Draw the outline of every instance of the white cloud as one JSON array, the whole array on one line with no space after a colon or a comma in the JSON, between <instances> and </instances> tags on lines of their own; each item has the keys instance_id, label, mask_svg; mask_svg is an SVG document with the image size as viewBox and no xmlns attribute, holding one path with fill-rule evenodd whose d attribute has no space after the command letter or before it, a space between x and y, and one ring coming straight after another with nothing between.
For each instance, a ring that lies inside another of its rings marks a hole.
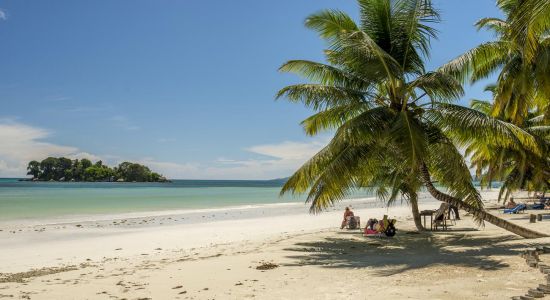
<instances>
[{"instance_id":1,"label":"white cloud","mask_svg":"<svg viewBox=\"0 0 550 300\"><path fill-rule=\"evenodd\" d=\"M63 156L73 159L87 158L93 161L102 160L109 165L115 165L124 161L134 161L148 166L154 171L160 173L169 178L180 179L269 179L285 177L290 175L309 158L322 148L328 141L324 139L318 139L307 142L298 142L286 141L279 143L258 145L243 149L260 158L240 160L223 157L208 163L160 161L154 158L133 159L110 155L98 155L82 151L76 147L55 144L44 140L52 136L52 132L45 129L31 126L8 119L0 119L0 172L0 177L22 177L26 172L27 163L32 160L41 160L49 156Z\"/></svg>"},{"instance_id":2,"label":"white cloud","mask_svg":"<svg viewBox=\"0 0 550 300\"><path fill-rule=\"evenodd\" d=\"M204 177L197 176L193 176L193 174L201 174L201 168L199 164L189 163L181 163L167 162L157 161L150 159L143 159L136 161L139 163L149 167L152 171L157 172L168 178L177 179L193 179L191 178L200 179L204 179Z\"/></svg>"},{"instance_id":3,"label":"white cloud","mask_svg":"<svg viewBox=\"0 0 550 300\"><path fill-rule=\"evenodd\" d=\"M7 14L5 10L1 9L0 10L0 20L7 20Z\"/></svg>"},{"instance_id":4,"label":"white cloud","mask_svg":"<svg viewBox=\"0 0 550 300\"><path fill-rule=\"evenodd\" d=\"M268 179L281 178L289 176L311 157L324 147L329 142L325 139L321 138L307 142L301 142L285 141L280 143L259 145L247 148L247 151L267 157L266 158L242 160L222 159L218 159L219 163L226 165L207 168L205 172L209 178L232 179Z\"/></svg>"},{"instance_id":5,"label":"white cloud","mask_svg":"<svg viewBox=\"0 0 550 300\"><path fill-rule=\"evenodd\" d=\"M312 156L329 142L325 139L321 138L307 142L297 142L287 141L276 144L267 144L250 147L244 150L267 157L258 159L238 160L223 157L219 158L211 164L206 165L188 164L180 164L162 163L157 165L160 172L171 178L200 179L270 179L287 177L291 174ZM143 161L154 169L154 161Z\"/></svg>"},{"instance_id":6,"label":"white cloud","mask_svg":"<svg viewBox=\"0 0 550 300\"><path fill-rule=\"evenodd\" d=\"M323 147L328 143L324 140L315 140L309 143L301 142L297 142L287 141L277 144L258 145L246 149L251 152L280 159L281 160L298 160L303 161L309 158L316 153Z\"/></svg>"},{"instance_id":7,"label":"white cloud","mask_svg":"<svg viewBox=\"0 0 550 300\"><path fill-rule=\"evenodd\" d=\"M66 155L67 158L74 159L81 159L85 158L95 162L96 161L102 160L105 159L101 157L94 154L89 153L85 152L79 152L77 153Z\"/></svg>"},{"instance_id":8,"label":"white cloud","mask_svg":"<svg viewBox=\"0 0 550 300\"><path fill-rule=\"evenodd\" d=\"M0 176L5 177L20 177L26 173L26 167L28 162L32 160L40 160L50 156L85 157L97 160L97 156L82 152L75 147L58 145L42 141L44 139L51 136L51 132L41 128L34 127L19 123L4 120L0 125L0 155Z\"/></svg>"}]
</instances>

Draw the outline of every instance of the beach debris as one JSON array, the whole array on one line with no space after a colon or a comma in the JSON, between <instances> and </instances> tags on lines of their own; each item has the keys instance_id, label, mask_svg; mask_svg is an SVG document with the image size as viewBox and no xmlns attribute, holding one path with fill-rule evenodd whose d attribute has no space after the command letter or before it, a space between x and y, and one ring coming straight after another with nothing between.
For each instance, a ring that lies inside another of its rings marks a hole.
<instances>
[{"instance_id":1,"label":"beach debris","mask_svg":"<svg viewBox=\"0 0 550 300\"><path fill-rule=\"evenodd\" d=\"M258 270L269 270L274 269L279 267L280 266L271 262L260 262L260 266L259 264L256 268Z\"/></svg>"},{"instance_id":2,"label":"beach debris","mask_svg":"<svg viewBox=\"0 0 550 300\"><path fill-rule=\"evenodd\" d=\"M45 268L37 269L25 272L15 273L0 273L0 283L6 283L11 282L24 283L25 279L60 273L69 271L78 270L77 266L71 265L71 266Z\"/></svg>"},{"instance_id":3,"label":"beach debris","mask_svg":"<svg viewBox=\"0 0 550 300\"><path fill-rule=\"evenodd\" d=\"M179 289L183 287L182 285L178 285L178 286L171 288L174 289Z\"/></svg>"}]
</instances>

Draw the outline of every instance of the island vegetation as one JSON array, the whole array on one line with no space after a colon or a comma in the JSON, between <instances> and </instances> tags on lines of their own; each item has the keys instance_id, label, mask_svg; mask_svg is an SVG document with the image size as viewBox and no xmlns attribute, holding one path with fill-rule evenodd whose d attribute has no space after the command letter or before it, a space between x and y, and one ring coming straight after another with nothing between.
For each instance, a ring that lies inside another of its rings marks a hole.
<instances>
[{"instance_id":1,"label":"island vegetation","mask_svg":"<svg viewBox=\"0 0 550 300\"><path fill-rule=\"evenodd\" d=\"M152 171L146 166L137 163L127 162L120 163L118 166L112 168L106 165L100 160L94 163L88 159L76 159L72 160L65 157L49 157L39 162L35 160L28 163L27 170L27 174L32 176L31 180L36 181L76 181L99 182L164 182L168 180L161 175Z\"/></svg>"}]
</instances>

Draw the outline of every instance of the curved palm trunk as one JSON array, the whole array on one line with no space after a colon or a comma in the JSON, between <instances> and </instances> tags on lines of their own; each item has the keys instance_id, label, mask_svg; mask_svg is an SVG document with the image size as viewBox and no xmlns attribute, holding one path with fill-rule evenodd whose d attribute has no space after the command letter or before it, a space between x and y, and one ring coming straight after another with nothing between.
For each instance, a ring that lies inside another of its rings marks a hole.
<instances>
[{"instance_id":1,"label":"curved palm trunk","mask_svg":"<svg viewBox=\"0 0 550 300\"><path fill-rule=\"evenodd\" d=\"M414 222L416 227L418 231L424 231L425 229L422 224L421 219L421 218L418 207L418 195L415 193L411 193L409 201L411 206Z\"/></svg>"},{"instance_id":2,"label":"curved palm trunk","mask_svg":"<svg viewBox=\"0 0 550 300\"><path fill-rule=\"evenodd\" d=\"M457 207L466 211L472 214L476 217L525 238L535 238L548 237L548 235L543 234L518 225L500 218L481 209L475 208L465 203L459 199L441 192L432 184L429 172L426 166L421 166L421 175L425 185L429 193L438 200Z\"/></svg>"}]
</instances>

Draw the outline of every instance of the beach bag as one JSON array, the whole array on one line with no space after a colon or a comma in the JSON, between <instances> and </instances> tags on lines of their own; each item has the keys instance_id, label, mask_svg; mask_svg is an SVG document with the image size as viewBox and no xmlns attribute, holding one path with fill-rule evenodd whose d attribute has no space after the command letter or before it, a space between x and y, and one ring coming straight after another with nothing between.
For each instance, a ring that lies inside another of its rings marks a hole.
<instances>
[{"instance_id":1,"label":"beach bag","mask_svg":"<svg viewBox=\"0 0 550 300\"><path fill-rule=\"evenodd\" d=\"M396 229L394 225L394 222L390 221L388 225L387 224L387 228L384 232L387 237L391 237L395 236L396 232Z\"/></svg>"},{"instance_id":2,"label":"beach bag","mask_svg":"<svg viewBox=\"0 0 550 300\"><path fill-rule=\"evenodd\" d=\"M357 220L352 216L349 220L348 224L348 228L351 229L356 229L358 224L357 225Z\"/></svg>"}]
</instances>

